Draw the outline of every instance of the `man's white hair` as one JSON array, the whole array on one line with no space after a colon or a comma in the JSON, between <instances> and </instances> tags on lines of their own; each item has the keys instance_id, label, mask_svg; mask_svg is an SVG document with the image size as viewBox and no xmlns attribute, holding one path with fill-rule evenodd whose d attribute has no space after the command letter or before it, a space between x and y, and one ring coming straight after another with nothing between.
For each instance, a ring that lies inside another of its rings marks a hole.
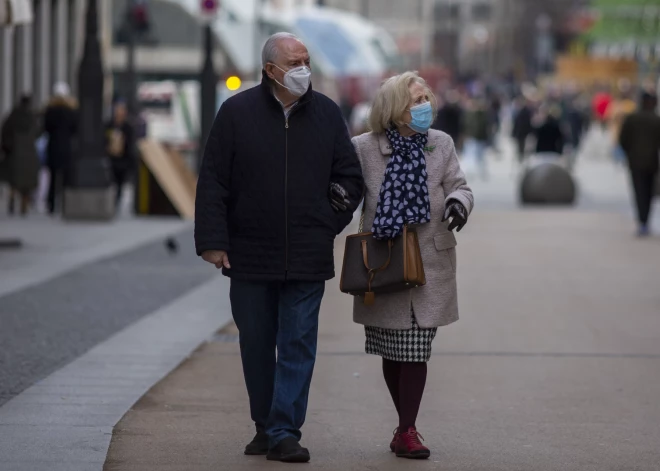
<instances>
[{"instance_id":1,"label":"man's white hair","mask_svg":"<svg viewBox=\"0 0 660 471\"><path fill-rule=\"evenodd\" d=\"M274 34L268 38L262 50L262 67L266 68L265 67L267 63L273 62L277 59L278 51L278 41L285 39L293 39L298 41L302 43L301 39L293 34L286 32L280 32Z\"/></svg>"}]
</instances>

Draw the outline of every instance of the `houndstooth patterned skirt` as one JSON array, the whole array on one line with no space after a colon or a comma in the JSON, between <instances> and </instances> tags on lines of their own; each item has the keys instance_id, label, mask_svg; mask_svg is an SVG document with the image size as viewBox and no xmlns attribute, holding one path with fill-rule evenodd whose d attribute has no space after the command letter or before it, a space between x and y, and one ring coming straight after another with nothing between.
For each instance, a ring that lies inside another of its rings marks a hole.
<instances>
[{"instance_id":1,"label":"houndstooth patterned skirt","mask_svg":"<svg viewBox=\"0 0 660 471\"><path fill-rule=\"evenodd\" d=\"M365 349L367 354L378 355L388 360L402 362L429 362L432 349L432 344L437 332L437 327L433 328L423 329L417 323L411 306L411 329L405 330L395 330L369 326L365 326L366 341L366 345Z\"/></svg>"}]
</instances>

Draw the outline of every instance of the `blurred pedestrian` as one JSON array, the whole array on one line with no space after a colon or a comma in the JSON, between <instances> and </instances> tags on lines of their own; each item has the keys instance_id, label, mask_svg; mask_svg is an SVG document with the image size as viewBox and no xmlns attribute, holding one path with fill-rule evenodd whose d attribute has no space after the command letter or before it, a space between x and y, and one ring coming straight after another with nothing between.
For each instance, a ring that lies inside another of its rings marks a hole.
<instances>
[{"instance_id":1,"label":"blurred pedestrian","mask_svg":"<svg viewBox=\"0 0 660 471\"><path fill-rule=\"evenodd\" d=\"M625 152L620 145L620 134L622 125L626 117L636 111L637 107L637 103L632 98L632 86L628 80L619 83L618 97L611 102L607 109L605 117L609 126L610 138L612 143L613 155L615 163L623 165L626 159Z\"/></svg>"},{"instance_id":2,"label":"blurred pedestrian","mask_svg":"<svg viewBox=\"0 0 660 471\"><path fill-rule=\"evenodd\" d=\"M376 238L389 239L399 237L405 224L413 224L417 229L427 284L414 290L377 295L373 305L365 305L361 298L355 297L354 321L365 326L366 353L381 356L384 378L399 416L399 424L389 448L401 458L428 458L431 451L421 443L421 437L415 426L427 378L427 364L431 355L432 342L439 327L455 322L458 318L456 283L456 240L452 230L460 230L466 223L473 206L473 195L461 170L452 139L442 131L430 130L437 102L426 82L415 73L409 72L391 78L384 83L375 100L370 119L371 132L353 139L365 178L364 228L370 228ZM400 181L413 182L404 189Z\"/></svg>"},{"instance_id":3,"label":"blurred pedestrian","mask_svg":"<svg viewBox=\"0 0 660 471\"><path fill-rule=\"evenodd\" d=\"M568 139L574 153L577 153L581 143L587 124L588 119L584 111L584 107L579 96L574 95L568 98L565 103L565 109L564 118L566 123L566 127L568 131Z\"/></svg>"},{"instance_id":4,"label":"blurred pedestrian","mask_svg":"<svg viewBox=\"0 0 660 471\"><path fill-rule=\"evenodd\" d=\"M38 135L38 127L37 118L31 106L31 97L23 96L2 125L0 142L6 159L5 164L8 170L8 181L10 188L9 205L8 210L9 214L14 214L17 198L20 202L20 213L25 216L32 201L33 193L38 186L38 180L40 165L37 153L36 142Z\"/></svg>"},{"instance_id":5,"label":"blurred pedestrian","mask_svg":"<svg viewBox=\"0 0 660 471\"><path fill-rule=\"evenodd\" d=\"M269 461L306 462L310 460L309 450L300 446L301 428L305 420L309 392L316 355L319 310L326 281L334 277L333 240L348 224L362 197L363 181L359 163L340 109L333 101L312 89L309 52L301 41L289 33L278 33L267 40L262 52L262 83L225 101L219 111L207 143L197 187L195 231L196 252L231 278L230 297L233 317L239 330L243 369L257 434L244 451L249 455L267 454Z\"/></svg>"},{"instance_id":6,"label":"blurred pedestrian","mask_svg":"<svg viewBox=\"0 0 660 471\"><path fill-rule=\"evenodd\" d=\"M464 149L466 157L471 161L470 163L476 165L483 180L488 180L488 171L486 159L486 154L491 138L490 132L491 130L489 114L485 100L482 98L477 98L469 101L467 110L465 114L465 124L464 128L465 136L465 145Z\"/></svg>"},{"instance_id":7,"label":"blurred pedestrian","mask_svg":"<svg viewBox=\"0 0 660 471\"><path fill-rule=\"evenodd\" d=\"M463 110L460 102L461 98L458 92L454 90L449 90L446 95L445 100L439 110L436 118L431 128L437 130L444 132L450 136L454 143L459 152L462 146L463 130Z\"/></svg>"},{"instance_id":8,"label":"blurred pedestrian","mask_svg":"<svg viewBox=\"0 0 660 471\"><path fill-rule=\"evenodd\" d=\"M592 102L592 108L595 119L599 122L603 131L606 129L607 121L606 114L610 104L612 101L612 97L610 93L605 89L604 89L595 93Z\"/></svg>"},{"instance_id":9,"label":"blurred pedestrian","mask_svg":"<svg viewBox=\"0 0 660 471\"><path fill-rule=\"evenodd\" d=\"M543 107L540 113L540 125L536 127L534 131L537 140L536 149L536 154L547 153L553 153L559 156L563 155L566 139L560 123L561 110L557 105Z\"/></svg>"},{"instance_id":10,"label":"blurred pedestrian","mask_svg":"<svg viewBox=\"0 0 660 471\"><path fill-rule=\"evenodd\" d=\"M367 131L367 122L370 111L371 105L369 102L364 101L356 104L352 111L350 119L350 129L353 136L362 134Z\"/></svg>"},{"instance_id":11,"label":"blurred pedestrian","mask_svg":"<svg viewBox=\"0 0 660 471\"><path fill-rule=\"evenodd\" d=\"M624 120L620 135L620 144L627 158L637 207L639 224L638 235L643 237L650 235L649 223L655 184L659 168L660 136L660 116L656 113L657 101L657 96L644 92L641 102L640 110L630 115Z\"/></svg>"},{"instance_id":12,"label":"blurred pedestrian","mask_svg":"<svg viewBox=\"0 0 660 471\"><path fill-rule=\"evenodd\" d=\"M490 126L489 137L490 135L489 145L495 152L499 154L499 148L497 139L499 135L501 127L501 123L502 101L500 96L495 92L490 98L489 103L489 114Z\"/></svg>"},{"instance_id":13,"label":"blurred pedestrian","mask_svg":"<svg viewBox=\"0 0 660 471\"><path fill-rule=\"evenodd\" d=\"M75 141L78 129L78 110L77 101L70 94L70 87L65 83L59 82L54 85L54 94L46 109L44 117L44 130L48 134L47 163L50 173L50 178L48 196L48 210L51 215L55 213L58 200L61 200L66 177L75 149Z\"/></svg>"},{"instance_id":14,"label":"blurred pedestrian","mask_svg":"<svg viewBox=\"0 0 660 471\"><path fill-rule=\"evenodd\" d=\"M528 138L533 131L532 119L533 117L533 111L530 103L523 95L517 99L515 104L516 108L514 112L513 123L512 136L516 143L518 161L521 163L524 161L526 153L526 146Z\"/></svg>"},{"instance_id":15,"label":"blurred pedestrian","mask_svg":"<svg viewBox=\"0 0 660 471\"><path fill-rule=\"evenodd\" d=\"M109 156L116 190L115 208L119 211L122 199L123 189L128 180L135 163L136 146L135 137L135 131L128 119L128 111L125 103L119 102L114 105L112 118L106 127L106 150Z\"/></svg>"}]
</instances>

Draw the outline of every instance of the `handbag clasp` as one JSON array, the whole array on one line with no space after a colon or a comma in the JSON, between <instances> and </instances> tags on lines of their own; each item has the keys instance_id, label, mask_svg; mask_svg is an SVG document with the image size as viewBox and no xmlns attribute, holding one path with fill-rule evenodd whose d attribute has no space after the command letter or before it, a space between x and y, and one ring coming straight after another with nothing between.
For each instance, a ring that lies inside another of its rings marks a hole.
<instances>
[{"instance_id":1,"label":"handbag clasp","mask_svg":"<svg viewBox=\"0 0 660 471\"><path fill-rule=\"evenodd\" d=\"M364 301L364 305L373 305L375 301L375 294L372 290L372 283L375 277L376 273L386 270L391 263L393 243L394 245L393 239L388 239L388 258L382 266L375 268L369 268L367 240L363 239L361 242L364 265L368 271L369 276L368 281L368 290L365 294Z\"/></svg>"}]
</instances>

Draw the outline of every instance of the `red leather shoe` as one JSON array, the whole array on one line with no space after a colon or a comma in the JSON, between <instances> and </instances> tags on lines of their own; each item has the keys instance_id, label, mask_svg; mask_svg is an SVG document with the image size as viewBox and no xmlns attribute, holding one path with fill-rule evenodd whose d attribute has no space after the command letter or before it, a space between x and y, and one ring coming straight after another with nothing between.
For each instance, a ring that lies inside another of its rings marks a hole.
<instances>
[{"instance_id":1,"label":"red leather shoe","mask_svg":"<svg viewBox=\"0 0 660 471\"><path fill-rule=\"evenodd\" d=\"M390 444L390 448L391 452L395 452L396 444L400 436L398 426L393 432L393 438Z\"/></svg>"},{"instance_id":2,"label":"red leather shoe","mask_svg":"<svg viewBox=\"0 0 660 471\"><path fill-rule=\"evenodd\" d=\"M421 443L422 437L417 431L415 427L410 427L407 432L400 433L399 438L396 443L395 450L396 456L399 457L411 459L427 459L430 455L430 450Z\"/></svg>"}]
</instances>

